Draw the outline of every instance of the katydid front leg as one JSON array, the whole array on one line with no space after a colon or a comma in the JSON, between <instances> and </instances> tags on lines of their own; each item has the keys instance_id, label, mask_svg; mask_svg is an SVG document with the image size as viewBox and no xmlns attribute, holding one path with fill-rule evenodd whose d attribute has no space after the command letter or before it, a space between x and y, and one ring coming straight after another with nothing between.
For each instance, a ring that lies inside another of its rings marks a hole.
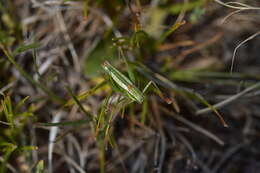
<instances>
[{"instance_id":1,"label":"katydid front leg","mask_svg":"<svg viewBox=\"0 0 260 173\"><path fill-rule=\"evenodd\" d=\"M171 99L165 96L164 95L160 90L158 86L157 86L155 82L151 81L149 81L147 85L145 87L142 92L144 94L152 83L156 89L156 90L158 93L158 94L162 100L164 100L167 104L171 104L172 103Z\"/></svg>"}]
</instances>

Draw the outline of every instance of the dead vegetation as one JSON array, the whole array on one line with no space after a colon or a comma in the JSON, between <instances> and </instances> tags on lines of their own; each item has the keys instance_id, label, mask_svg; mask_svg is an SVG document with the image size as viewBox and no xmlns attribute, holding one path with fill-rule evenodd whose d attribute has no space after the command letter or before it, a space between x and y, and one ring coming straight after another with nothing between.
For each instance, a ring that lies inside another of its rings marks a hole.
<instances>
[{"instance_id":1,"label":"dead vegetation","mask_svg":"<svg viewBox=\"0 0 260 173\"><path fill-rule=\"evenodd\" d=\"M0 100L0 173L10 172L17 173L50 173L123 172L128 173L145 172L171 173L176 172L235 173L260 172L259 132L260 128L259 98L260 78L259 35L260 25L259 21L260 3L256 0L225 3L218 0L185 0L181 1L159 0L124 0L111 1L101 0L96 1L86 0L18 0L14 1L0 1ZM111 75L104 72L100 64L108 60L120 73L121 81L124 75L132 81L125 89ZM133 90L146 88L148 82L152 83L143 94L144 100L137 103L132 94Z\"/></svg>"}]
</instances>

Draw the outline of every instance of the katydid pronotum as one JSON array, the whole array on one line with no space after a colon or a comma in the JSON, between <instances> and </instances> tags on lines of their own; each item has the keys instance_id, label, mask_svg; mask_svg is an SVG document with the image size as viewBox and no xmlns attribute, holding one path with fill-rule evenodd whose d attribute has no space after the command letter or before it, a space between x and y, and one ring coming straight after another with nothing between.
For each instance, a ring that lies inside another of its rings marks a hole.
<instances>
[{"instance_id":1,"label":"katydid pronotum","mask_svg":"<svg viewBox=\"0 0 260 173\"><path fill-rule=\"evenodd\" d=\"M114 67L107 61L105 61L102 65L103 68L106 73L112 78L114 82L118 85L125 91L126 91L128 98L130 98L132 103L132 101L137 101L135 102L141 103L144 101L145 95L144 97L144 92L148 89L151 84L153 84L156 88L158 91L159 96L169 104L171 103L170 99L164 97L157 86L154 82L150 81L148 83L144 88L142 92L134 85L132 81Z\"/></svg>"}]
</instances>

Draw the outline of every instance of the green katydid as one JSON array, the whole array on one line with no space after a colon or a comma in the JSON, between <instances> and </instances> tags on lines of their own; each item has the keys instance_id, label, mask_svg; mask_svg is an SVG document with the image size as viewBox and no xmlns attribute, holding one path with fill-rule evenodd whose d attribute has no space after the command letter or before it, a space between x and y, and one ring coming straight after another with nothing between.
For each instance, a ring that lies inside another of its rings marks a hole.
<instances>
[{"instance_id":1,"label":"green katydid","mask_svg":"<svg viewBox=\"0 0 260 173\"><path fill-rule=\"evenodd\" d=\"M103 68L106 73L112 78L115 83L119 85L122 89L126 91L127 95L132 101L137 101L135 102L141 103L143 102L145 97L143 93L147 90L150 85L153 84L157 88L159 92L159 96L165 100L169 105L171 102L169 99L165 98L164 98L163 94L159 91L158 87L151 81L146 85L142 92L134 85L132 81L114 67L107 61L105 61L102 65Z\"/></svg>"},{"instance_id":2,"label":"green katydid","mask_svg":"<svg viewBox=\"0 0 260 173\"><path fill-rule=\"evenodd\" d=\"M127 95L131 100L131 101L135 101L139 103L141 103L143 102L145 97L143 93L146 91L151 84L154 84L158 92L158 94L163 100L169 104L173 103L172 102L169 98L164 97L164 96L159 89L155 83L151 81L146 85L142 93L133 83L133 82L120 72L108 62L106 60L102 65L103 68L108 75L112 78L115 83L119 85L122 89L126 91ZM199 96L192 94L194 93L188 93L190 94L201 102L205 104L215 112L216 114L220 119L223 125L226 127L228 126L227 124L222 117L214 107L213 107L206 101Z\"/></svg>"}]
</instances>

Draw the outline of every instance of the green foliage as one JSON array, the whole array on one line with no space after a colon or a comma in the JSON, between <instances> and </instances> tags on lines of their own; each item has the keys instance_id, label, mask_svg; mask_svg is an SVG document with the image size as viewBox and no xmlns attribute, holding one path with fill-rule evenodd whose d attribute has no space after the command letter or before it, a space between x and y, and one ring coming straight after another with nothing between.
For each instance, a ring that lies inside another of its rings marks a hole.
<instances>
[{"instance_id":1,"label":"green foliage","mask_svg":"<svg viewBox=\"0 0 260 173\"><path fill-rule=\"evenodd\" d=\"M135 47L140 48L143 43L149 39L149 35L143 30L139 30L139 31L134 32L132 37L131 38L131 45L133 45Z\"/></svg>"},{"instance_id":2,"label":"green foliage","mask_svg":"<svg viewBox=\"0 0 260 173\"><path fill-rule=\"evenodd\" d=\"M33 43L29 44L22 44L13 51L13 56L15 56L19 54L27 51L33 49L39 48L40 46L40 44L38 43Z\"/></svg>"},{"instance_id":3,"label":"green foliage","mask_svg":"<svg viewBox=\"0 0 260 173\"><path fill-rule=\"evenodd\" d=\"M40 160L37 164L36 166L35 173L48 173L46 170L45 172L44 165L45 167L44 162L43 160Z\"/></svg>"},{"instance_id":4,"label":"green foliage","mask_svg":"<svg viewBox=\"0 0 260 173\"><path fill-rule=\"evenodd\" d=\"M4 31L2 30L0 30L0 43L4 44L5 45L10 46L15 42L15 38L12 36L8 34Z\"/></svg>"},{"instance_id":5,"label":"green foliage","mask_svg":"<svg viewBox=\"0 0 260 173\"><path fill-rule=\"evenodd\" d=\"M5 43L5 44L10 46L16 41L20 41L21 39L22 31L20 22L15 16L13 12L14 8L13 1L7 1L5 2L1 1L0 4L0 43Z\"/></svg>"},{"instance_id":6,"label":"green foliage","mask_svg":"<svg viewBox=\"0 0 260 173\"><path fill-rule=\"evenodd\" d=\"M190 22L192 23L196 23L200 20L200 16L201 18L204 13L205 15L205 9L200 7L197 7L193 9L189 17Z\"/></svg>"},{"instance_id":7,"label":"green foliage","mask_svg":"<svg viewBox=\"0 0 260 173\"><path fill-rule=\"evenodd\" d=\"M161 43L164 41L165 41L165 39L175 31L181 26L185 24L185 21L180 21L182 22L178 22L176 23L172 26L166 31L163 33L162 34L158 43L160 44Z\"/></svg>"},{"instance_id":8,"label":"green foliage","mask_svg":"<svg viewBox=\"0 0 260 173\"><path fill-rule=\"evenodd\" d=\"M92 77L96 77L99 73L101 70L101 64L103 63L104 59L104 57L109 57L109 61L110 59L112 61L116 59L116 50L114 46L113 48L113 43L111 37L108 38L103 40L98 41L97 45L95 46L89 54L89 55L86 59L84 67L84 72L86 75L87 76Z\"/></svg>"},{"instance_id":9,"label":"green foliage","mask_svg":"<svg viewBox=\"0 0 260 173\"><path fill-rule=\"evenodd\" d=\"M149 16L149 19L147 23L144 27L144 31L151 37L155 38L156 39L160 39L161 36L164 31L164 28L162 27L166 18L168 14L167 10L157 7L156 7L149 9L149 11L147 12L147 16Z\"/></svg>"},{"instance_id":10,"label":"green foliage","mask_svg":"<svg viewBox=\"0 0 260 173\"><path fill-rule=\"evenodd\" d=\"M75 95L73 94L71 89L68 87L66 87L67 90L69 94L73 99L76 104L85 115L88 120L89 121L93 121L95 120L95 116L94 116L90 113L87 111L86 110Z\"/></svg>"},{"instance_id":11,"label":"green foliage","mask_svg":"<svg viewBox=\"0 0 260 173\"><path fill-rule=\"evenodd\" d=\"M89 118L86 119L74 121L70 121L55 123L37 123L37 126L44 126L48 127L53 126L77 126L90 122Z\"/></svg>"},{"instance_id":12,"label":"green foliage","mask_svg":"<svg viewBox=\"0 0 260 173\"><path fill-rule=\"evenodd\" d=\"M44 161L42 160L40 160L37 165L36 168L36 169L35 173L44 173Z\"/></svg>"},{"instance_id":13,"label":"green foliage","mask_svg":"<svg viewBox=\"0 0 260 173\"><path fill-rule=\"evenodd\" d=\"M207 0L192 0L194 1L189 1L186 3L176 3L169 7L167 7L167 11L168 9L170 13L175 14L179 14L182 10L189 11L202 6L202 5L206 3Z\"/></svg>"},{"instance_id":14,"label":"green foliage","mask_svg":"<svg viewBox=\"0 0 260 173\"><path fill-rule=\"evenodd\" d=\"M96 85L96 86L89 90L79 94L80 95L76 96L76 99L79 101L86 99L87 97L92 95L98 91L96 90L98 90L103 87L106 83L105 81L104 81L100 83ZM71 100L68 100L64 106L70 106L74 104L75 103L73 99L69 99Z\"/></svg>"},{"instance_id":15,"label":"green foliage","mask_svg":"<svg viewBox=\"0 0 260 173\"><path fill-rule=\"evenodd\" d=\"M15 105L13 104L10 96L6 96L4 95L0 103L0 118L1 122L0 131L0 152L3 157L3 160L0 165L0 173L4 173L6 169L6 165L10 157L14 152L22 154L22 152L27 151L33 150L37 149L37 147L24 145L20 142L21 140L21 135L26 124L28 120L32 118L33 114L31 107L28 107L28 109L24 111L22 111L22 107L25 105L25 101L29 98L27 97L23 99Z\"/></svg>"},{"instance_id":16,"label":"green foliage","mask_svg":"<svg viewBox=\"0 0 260 173\"><path fill-rule=\"evenodd\" d=\"M6 165L8 162L8 160L11 155L17 148L17 146L16 145L11 143L5 142L2 140L0 143L0 152L3 157L2 159L3 159L1 163L0 164L0 173L5 173L6 171Z\"/></svg>"}]
</instances>

